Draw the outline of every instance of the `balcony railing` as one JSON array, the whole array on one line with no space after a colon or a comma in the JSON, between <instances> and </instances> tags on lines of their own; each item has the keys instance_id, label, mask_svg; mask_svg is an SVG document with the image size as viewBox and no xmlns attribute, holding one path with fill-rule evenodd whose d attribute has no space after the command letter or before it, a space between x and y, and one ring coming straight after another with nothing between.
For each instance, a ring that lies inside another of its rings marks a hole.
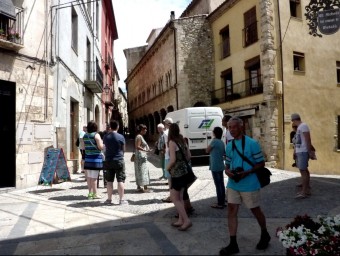
<instances>
[{"instance_id":1,"label":"balcony railing","mask_svg":"<svg viewBox=\"0 0 340 256\"><path fill-rule=\"evenodd\" d=\"M100 67L97 62L91 61L85 61L85 80L84 82L87 87L94 93L102 93L103 91L103 75L102 71Z\"/></svg>"},{"instance_id":2,"label":"balcony railing","mask_svg":"<svg viewBox=\"0 0 340 256\"><path fill-rule=\"evenodd\" d=\"M262 75L257 77L253 77L253 78L238 82L231 85L231 90L227 91L226 88L221 88L214 91L213 91L211 96L212 98L212 105L216 105L221 103L228 102L244 98L263 93Z\"/></svg>"},{"instance_id":3,"label":"balcony railing","mask_svg":"<svg viewBox=\"0 0 340 256\"><path fill-rule=\"evenodd\" d=\"M17 51L23 48L23 40L24 14L23 9L17 7L11 6L6 6L6 8L12 8L13 10L13 14L15 14L15 17L14 17L0 13L0 47L11 50L15 50ZM6 3L1 3L4 4Z\"/></svg>"}]
</instances>

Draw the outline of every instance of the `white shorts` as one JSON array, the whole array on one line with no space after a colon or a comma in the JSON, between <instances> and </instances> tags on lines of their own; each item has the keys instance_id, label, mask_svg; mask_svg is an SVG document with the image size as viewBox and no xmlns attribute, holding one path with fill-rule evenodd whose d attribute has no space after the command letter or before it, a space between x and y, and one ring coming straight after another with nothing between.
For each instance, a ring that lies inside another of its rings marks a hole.
<instances>
[{"instance_id":1,"label":"white shorts","mask_svg":"<svg viewBox=\"0 0 340 256\"><path fill-rule=\"evenodd\" d=\"M228 193L227 195L228 199L228 203L241 205L242 203L243 202L248 209L256 208L256 207L260 206L260 190L258 190L250 192L242 192L236 191L230 188L228 188Z\"/></svg>"},{"instance_id":2,"label":"white shorts","mask_svg":"<svg viewBox=\"0 0 340 256\"><path fill-rule=\"evenodd\" d=\"M86 170L87 172L87 177L92 178L98 178L98 176L100 171L98 170Z\"/></svg>"}]
</instances>

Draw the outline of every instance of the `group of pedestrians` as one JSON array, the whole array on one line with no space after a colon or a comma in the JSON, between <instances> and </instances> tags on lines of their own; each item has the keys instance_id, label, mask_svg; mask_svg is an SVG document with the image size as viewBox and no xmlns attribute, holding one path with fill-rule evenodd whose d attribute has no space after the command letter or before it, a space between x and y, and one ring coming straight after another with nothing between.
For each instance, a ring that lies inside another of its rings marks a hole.
<instances>
[{"instance_id":1,"label":"group of pedestrians","mask_svg":"<svg viewBox=\"0 0 340 256\"><path fill-rule=\"evenodd\" d=\"M244 127L242 119L235 117L225 116L222 121L222 127L214 127L213 132L213 138L206 150L210 155L209 169L212 171L212 175L216 189L217 202L210 207L220 209L228 208L228 226L230 238L228 246L222 248L218 254L225 256L238 253L239 249L237 241L238 215L239 208L242 203L251 211L259 224L261 235L256 247L259 251L266 249L271 239L267 229L265 216L260 206L260 191L261 187L256 174L265 164L261 148L257 141L244 134ZM179 126L170 118L166 118L157 128L160 136L156 144L160 156L162 173L161 179L167 179L169 187L169 197L162 200L166 202L172 202L177 212L178 220L170 224L182 231L186 231L193 225L189 217L193 209L191 205L188 190L190 186L196 179L190 164L191 154L187 143L180 132ZM87 124L87 132L82 136L85 148L84 167L87 177L87 182L89 190L88 199L95 199L100 198L96 191L95 180L98 176L98 171L102 169L106 170L107 189L108 197L105 203L112 204L113 183L116 176L118 184L119 204L129 204L124 198L124 183L126 178L124 158L125 146L125 137L117 132L119 127L118 122L112 120L110 124L110 129L102 140L97 131L97 125L92 120ZM297 128L296 134L292 140L294 144L294 158L300 171L302 180L301 191L295 198L305 198L310 195L310 175L308 169L308 160L314 158L309 129L307 125L302 122L299 114L292 114L291 121ZM149 188L150 178L147 160L147 153L152 151L144 138L148 128L141 123L137 128L137 134L135 138L134 149L135 158L134 162L137 191L145 193L152 192ZM103 160L101 152L103 149L105 153L105 159L104 166L100 164ZM227 186L224 185L224 173L228 178Z\"/></svg>"}]
</instances>

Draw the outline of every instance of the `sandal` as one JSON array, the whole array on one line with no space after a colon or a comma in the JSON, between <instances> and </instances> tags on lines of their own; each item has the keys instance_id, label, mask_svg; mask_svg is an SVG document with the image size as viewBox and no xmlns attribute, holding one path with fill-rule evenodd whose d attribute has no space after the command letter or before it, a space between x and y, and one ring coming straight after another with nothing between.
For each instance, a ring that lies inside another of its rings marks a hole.
<instances>
[{"instance_id":1,"label":"sandal","mask_svg":"<svg viewBox=\"0 0 340 256\"><path fill-rule=\"evenodd\" d=\"M176 227L180 227L184 224L180 224L178 223L175 222L171 223L171 226Z\"/></svg>"},{"instance_id":2,"label":"sandal","mask_svg":"<svg viewBox=\"0 0 340 256\"><path fill-rule=\"evenodd\" d=\"M212 207L210 208L220 209L224 209L225 206L224 205L222 206L223 205L214 204L210 206Z\"/></svg>"},{"instance_id":3,"label":"sandal","mask_svg":"<svg viewBox=\"0 0 340 256\"><path fill-rule=\"evenodd\" d=\"M160 201L167 203L171 203L172 202L170 196L168 197L163 199Z\"/></svg>"},{"instance_id":4,"label":"sandal","mask_svg":"<svg viewBox=\"0 0 340 256\"><path fill-rule=\"evenodd\" d=\"M295 199L304 199L308 197L308 195L304 194L297 194L295 197Z\"/></svg>"},{"instance_id":5,"label":"sandal","mask_svg":"<svg viewBox=\"0 0 340 256\"><path fill-rule=\"evenodd\" d=\"M191 227L192 227L192 223L191 222L186 225L183 224L182 226L177 229L180 231L185 231Z\"/></svg>"}]
</instances>

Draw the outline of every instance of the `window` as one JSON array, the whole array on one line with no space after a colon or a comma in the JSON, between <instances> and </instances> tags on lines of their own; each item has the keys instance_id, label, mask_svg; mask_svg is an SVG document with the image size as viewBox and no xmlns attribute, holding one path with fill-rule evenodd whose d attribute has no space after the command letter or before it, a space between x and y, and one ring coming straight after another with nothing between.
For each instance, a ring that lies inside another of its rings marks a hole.
<instances>
[{"instance_id":1,"label":"window","mask_svg":"<svg viewBox=\"0 0 340 256\"><path fill-rule=\"evenodd\" d=\"M255 57L246 61L245 64L246 75L248 79L248 83L249 93L247 89L247 95L251 95L258 94L263 92L263 88L261 74L260 56Z\"/></svg>"},{"instance_id":2,"label":"window","mask_svg":"<svg viewBox=\"0 0 340 256\"><path fill-rule=\"evenodd\" d=\"M229 26L226 27L220 31L221 39L222 43L221 44L221 59L228 57L230 54L230 41L229 30Z\"/></svg>"},{"instance_id":3,"label":"window","mask_svg":"<svg viewBox=\"0 0 340 256\"><path fill-rule=\"evenodd\" d=\"M96 6L96 33L98 39L99 36L99 4L97 1Z\"/></svg>"},{"instance_id":4,"label":"window","mask_svg":"<svg viewBox=\"0 0 340 256\"><path fill-rule=\"evenodd\" d=\"M290 13L291 17L293 17L301 19L302 17L301 9L300 0L290 0Z\"/></svg>"},{"instance_id":5,"label":"window","mask_svg":"<svg viewBox=\"0 0 340 256\"><path fill-rule=\"evenodd\" d=\"M337 84L340 85L340 61L337 61L336 63L336 67L337 69L336 68L337 78Z\"/></svg>"},{"instance_id":6,"label":"window","mask_svg":"<svg viewBox=\"0 0 340 256\"><path fill-rule=\"evenodd\" d=\"M225 101L232 100L233 98L233 83L232 68L229 68L221 73L221 77L223 82L224 93L224 97Z\"/></svg>"},{"instance_id":7,"label":"window","mask_svg":"<svg viewBox=\"0 0 340 256\"><path fill-rule=\"evenodd\" d=\"M244 13L244 27L243 32L244 44L243 42L244 47L246 47L258 41L257 28L256 11L256 7L254 7Z\"/></svg>"},{"instance_id":8,"label":"window","mask_svg":"<svg viewBox=\"0 0 340 256\"><path fill-rule=\"evenodd\" d=\"M304 53L297 52L293 52L293 57L294 71L300 71L304 72L305 70L305 62Z\"/></svg>"},{"instance_id":9,"label":"window","mask_svg":"<svg viewBox=\"0 0 340 256\"><path fill-rule=\"evenodd\" d=\"M71 46L73 50L77 53L78 49L78 17L76 12L73 6L72 8L72 31Z\"/></svg>"}]
</instances>

